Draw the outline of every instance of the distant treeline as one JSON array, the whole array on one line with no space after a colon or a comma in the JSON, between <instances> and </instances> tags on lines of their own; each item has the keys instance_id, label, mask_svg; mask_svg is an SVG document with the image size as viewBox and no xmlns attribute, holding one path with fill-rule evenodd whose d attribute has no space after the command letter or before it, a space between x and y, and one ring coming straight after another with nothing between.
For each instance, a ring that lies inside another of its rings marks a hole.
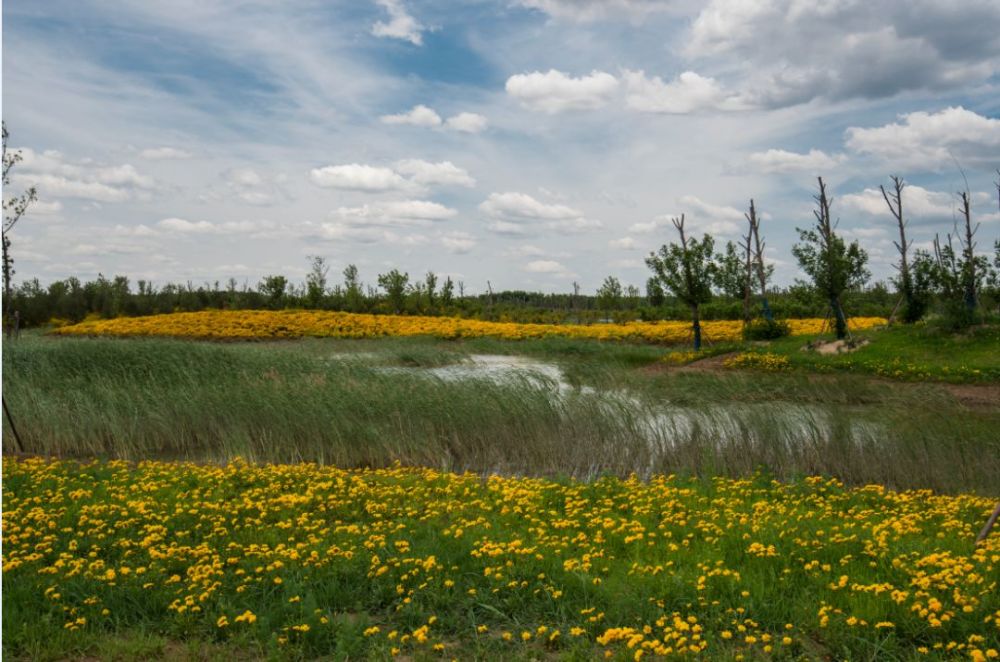
<instances>
[{"instance_id":1,"label":"distant treeline","mask_svg":"<svg viewBox=\"0 0 1000 662\"><path fill-rule=\"evenodd\" d=\"M380 314L449 315L487 320L549 323L687 319L690 315L689 307L659 290L641 292L636 288L607 288L607 280L599 294L556 294L511 290L471 295L458 292L449 278L440 282L435 274L427 274L422 281L412 282L408 275L395 271L379 275L380 288L360 282L356 268L349 266L343 283L327 285L325 263L320 259L305 282L298 285L279 275L267 277L254 286L231 279L226 283L168 284L158 287L144 279L132 283L126 276L104 277L85 282L73 277L43 287L36 278L14 287L8 309L19 311L22 327L42 326L51 323L76 322L93 315L107 318L220 309L317 309ZM770 293L770 307L777 318L791 318L825 316L828 305L813 289L802 284L786 288L774 288ZM899 296L880 281L873 286L848 292L843 303L852 316L889 316ZM701 308L703 319L742 319L743 299L721 293Z\"/></svg>"}]
</instances>

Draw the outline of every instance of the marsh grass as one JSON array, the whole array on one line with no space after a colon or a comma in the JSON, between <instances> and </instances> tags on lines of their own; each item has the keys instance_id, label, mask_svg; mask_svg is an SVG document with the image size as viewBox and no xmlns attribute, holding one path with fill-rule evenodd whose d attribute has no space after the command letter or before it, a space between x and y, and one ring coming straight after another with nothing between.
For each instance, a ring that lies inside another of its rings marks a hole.
<instances>
[{"instance_id":1,"label":"marsh grass","mask_svg":"<svg viewBox=\"0 0 1000 662\"><path fill-rule=\"evenodd\" d=\"M30 452L60 456L225 461L239 456L255 462L314 461L341 467L428 466L445 470L590 478L605 475L671 473L700 476L745 476L760 472L782 479L815 474L833 475L851 484L877 482L893 487L996 493L1000 471L1000 411L967 411L941 388L924 384L875 384L847 374L814 381L802 374L779 375L636 370L659 359L661 348L557 339L518 342L403 339L226 344L154 339L56 339L33 336L3 347L4 394ZM560 365L566 382L560 384L542 374L528 373L500 381L486 378L443 379L424 369L461 364L482 353L524 355Z\"/></svg>"}]
</instances>

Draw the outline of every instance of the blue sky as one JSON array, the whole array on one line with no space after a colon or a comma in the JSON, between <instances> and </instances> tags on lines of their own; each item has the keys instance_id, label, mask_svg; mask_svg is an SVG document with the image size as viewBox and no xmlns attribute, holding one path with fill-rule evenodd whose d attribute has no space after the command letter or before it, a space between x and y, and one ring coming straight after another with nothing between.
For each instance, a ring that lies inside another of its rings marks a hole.
<instances>
[{"instance_id":1,"label":"blue sky","mask_svg":"<svg viewBox=\"0 0 1000 662\"><path fill-rule=\"evenodd\" d=\"M892 173L906 177L912 236L919 247L951 229L964 169L974 201L982 251L1000 237L1000 214L994 182L1000 163L1000 5L993 0L915 0L803 2L799 0L514 0L455 3L411 0L255 2L177 0L170 3L7 0L3 5L3 113L15 147L24 151L11 188L37 185L41 201L13 232L19 279L121 274L164 282L238 279L253 284L270 272L302 279L309 255L327 256L335 273L354 262L367 282L394 266L418 276L430 269L462 281L471 293L492 286L569 292L575 280L592 292L609 273L641 287L648 276L642 257L673 237L668 217L685 212L691 229L725 243L743 231L742 214L752 196L765 215L763 228L780 284L800 276L789 251L798 228L808 224L817 174L830 181L842 232L864 242L877 279L892 274L894 226L876 189Z\"/></svg>"}]
</instances>

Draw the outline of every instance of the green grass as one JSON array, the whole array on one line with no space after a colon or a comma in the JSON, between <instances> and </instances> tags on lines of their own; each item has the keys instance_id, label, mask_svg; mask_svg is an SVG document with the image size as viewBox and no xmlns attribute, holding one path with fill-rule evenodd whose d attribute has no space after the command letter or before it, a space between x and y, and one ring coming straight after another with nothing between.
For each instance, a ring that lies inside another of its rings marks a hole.
<instances>
[{"instance_id":1,"label":"green grass","mask_svg":"<svg viewBox=\"0 0 1000 662\"><path fill-rule=\"evenodd\" d=\"M786 356L794 368L814 372L850 372L894 379L915 381L932 380L959 383L1000 382L1000 325L983 325L961 334L946 333L924 323L910 326L898 325L885 329L860 332L854 335L860 339L867 339L870 343L849 353L823 356L814 351L803 351L804 346L816 337L789 337L761 345L762 350Z\"/></svg>"},{"instance_id":2,"label":"green grass","mask_svg":"<svg viewBox=\"0 0 1000 662\"><path fill-rule=\"evenodd\" d=\"M836 476L851 484L877 483L895 487L995 493L1000 466L1000 408L967 409L944 388L930 384L878 383L850 374L815 380L803 373L776 375L729 371L714 373L652 369L665 350L653 346L560 339L510 342L486 339L455 341L422 339L334 340L224 344L151 339L84 339L30 336L3 346L3 391L29 451L60 456L147 459L229 460L237 456L260 462L314 461L341 467L431 466L446 470L585 478L670 473L698 476L747 476L761 470L781 479L820 474ZM548 380L446 379L427 375L426 370L458 365L481 353L522 355L560 365L567 383L559 389ZM12 449L12 435L4 434L5 449ZM352 361L335 356L354 353Z\"/></svg>"},{"instance_id":3,"label":"green grass","mask_svg":"<svg viewBox=\"0 0 1000 662\"><path fill-rule=\"evenodd\" d=\"M115 659L389 659L396 647L404 659L589 660L607 653L616 661L633 660L637 649L667 655L704 647L697 659L810 659L893 660L969 658L972 650L1000 649L997 624L1000 539L992 538L977 552L971 540L994 503L990 499L845 487L835 480L817 479L780 483L760 474L740 480L657 477L647 482L609 478L588 482L490 477L401 468L353 471L310 465L189 464L10 460L3 463L3 659Z\"/></svg>"}]
</instances>

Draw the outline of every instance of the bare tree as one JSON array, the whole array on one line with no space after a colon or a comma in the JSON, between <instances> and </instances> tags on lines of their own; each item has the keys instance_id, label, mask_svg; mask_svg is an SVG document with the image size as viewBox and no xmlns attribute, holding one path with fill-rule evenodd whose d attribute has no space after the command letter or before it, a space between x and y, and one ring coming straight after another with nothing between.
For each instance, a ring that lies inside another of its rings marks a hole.
<instances>
[{"instance_id":1,"label":"bare tree","mask_svg":"<svg viewBox=\"0 0 1000 662\"><path fill-rule=\"evenodd\" d=\"M960 212L964 220L964 236L959 235L963 254L962 267L962 275L965 306L970 311L974 311L977 306L978 297L977 288L977 281L982 275L978 273L975 251L976 245L974 237L979 228L978 222L973 229L971 218L971 198L968 188L964 191L959 192L960 206Z\"/></svg>"},{"instance_id":2,"label":"bare tree","mask_svg":"<svg viewBox=\"0 0 1000 662\"><path fill-rule=\"evenodd\" d=\"M2 205L4 213L4 219L2 229L2 269L4 300L3 314L6 321L12 293L13 260L10 254L10 243L9 233L26 212L31 204L37 200L37 192L35 187L29 187L25 192L18 196L3 199ZM10 185L10 174L12 170L23 158L20 150L9 153L8 148L9 133L4 122L2 128L2 183L5 188Z\"/></svg>"},{"instance_id":3,"label":"bare tree","mask_svg":"<svg viewBox=\"0 0 1000 662\"><path fill-rule=\"evenodd\" d=\"M749 212L745 214L750 226L749 235L752 235L754 243L753 252L753 267L755 271L760 291L762 310L763 317L769 322L773 322L773 316L767 296L767 284L773 272L773 268L765 264L764 253L765 243L760 236L760 221L753 198L751 199Z\"/></svg>"}]
</instances>

